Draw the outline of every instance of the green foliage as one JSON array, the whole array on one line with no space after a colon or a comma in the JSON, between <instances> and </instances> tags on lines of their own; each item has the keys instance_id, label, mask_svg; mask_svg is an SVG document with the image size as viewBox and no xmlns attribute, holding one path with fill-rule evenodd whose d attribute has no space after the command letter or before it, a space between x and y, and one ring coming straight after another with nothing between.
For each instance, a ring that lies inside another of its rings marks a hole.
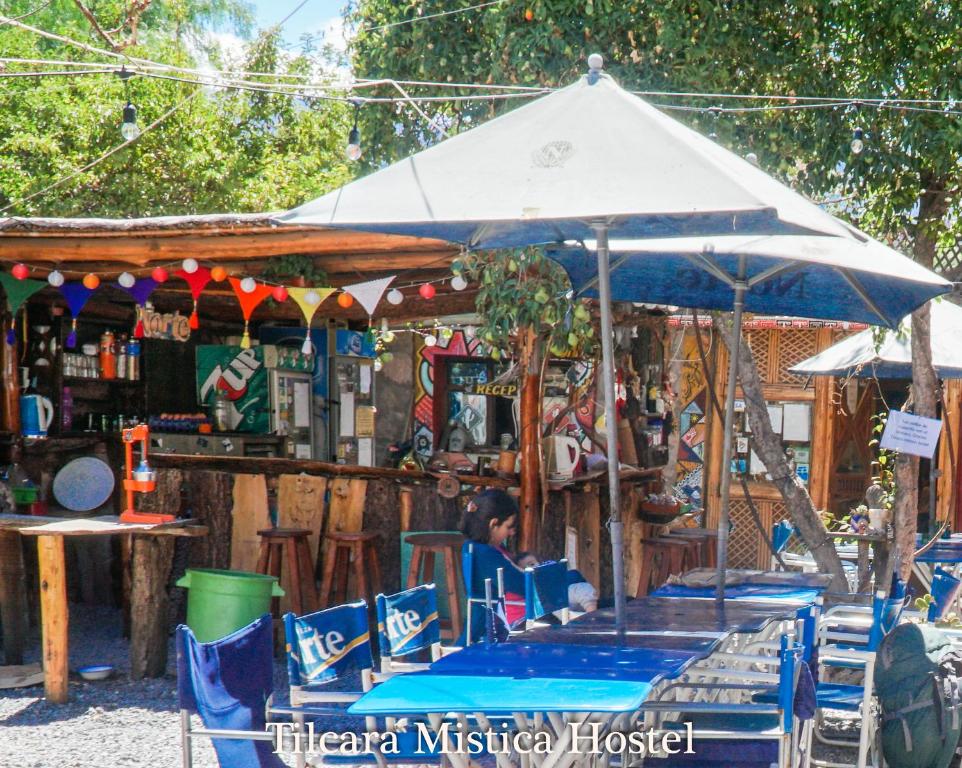
<instances>
[{"instance_id":1,"label":"green foliage","mask_svg":"<svg viewBox=\"0 0 962 768\"><path fill-rule=\"evenodd\" d=\"M545 256L540 248L467 254L452 266L455 272L463 272L480 285L476 306L483 323L478 327L478 336L493 348L493 358L500 359L502 349L510 348L510 339L519 328L532 328L545 339L552 354L558 356L574 353L590 354L596 341L588 303L572 297L566 274L558 264Z\"/></svg>"},{"instance_id":2,"label":"green foliage","mask_svg":"<svg viewBox=\"0 0 962 768\"><path fill-rule=\"evenodd\" d=\"M289 254L271 258L266 264L260 275L268 280L277 280L283 283L292 284L292 278L298 278L303 277L305 286L323 286L327 284L327 273L316 265L313 258L307 255L299 254Z\"/></svg>"},{"instance_id":3,"label":"green foliage","mask_svg":"<svg viewBox=\"0 0 962 768\"><path fill-rule=\"evenodd\" d=\"M82 167L122 142L119 130L125 96L123 84L114 73L77 77L7 78L0 81L0 209L13 202L10 214L58 216L136 216L279 210L295 205L350 180L353 170L342 157L350 110L338 102L296 100L286 96L208 89L169 80L133 76L129 82L130 100L136 105L141 129L193 94L178 111L134 143L54 191L21 203L25 198ZM250 26L248 6L233 0L155 0L141 19L137 46L126 50L127 54L180 66L197 67L207 57L214 66L287 74L314 72L326 62L312 53L282 56L276 34L265 33L248 42L236 60L213 46L211 31L226 26L243 34ZM104 57L37 37L8 25L0 28L0 56L103 62ZM71 2L60 0L28 20L31 24L100 47L107 47ZM108 0L95 6L98 19L108 27L120 18L121 1ZM32 0L12 0L4 11L14 16L38 5ZM7 70L33 71L36 66L9 64Z\"/></svg>"},{"instance_id":4,"label":"green foliage","mask_svg":"<svg viewBox=\"0 0 962 768\"><path fill-rule=\"evenodd\" d=\"M887 420L887 414L874 414L872 418L872 438L869 443L870 446L877 448L877 458L872 462L873 472L872 481L883 489L882 503L883 508L891 510L894 506L896 486L895 475L895 460L897 453L886 449L879 448L881 436L884 431Z\"/></svg>"},{"instance_id":5,"label":"green foliage","mask_svg":"<svg viewBox=\"0 0 962 768\"><path fill-rule=\"evenodd\" d=\"M585 72L587 54L602 52L609 73L631 90L756 93L849 98L962 100L962 4L902 0L859 3L817 0L801 3L768 0L746 3L670 0L654 3L606 0L532 0L504 3L455 15L383 29L374 27L471 4L424 0L356 0L349 5L347 20L358 30L351 52L356 76L451 82L564 86ZM889 104L886 108L842 106L791 111L773 108L738 114L670 113L705 133L715 130L721 143L739 154L756 153L761 167L817 198L840 196L851 198L833 210L877 234L909 245L920 234L917 203L924 192L949 194L949 214L928 222L929 234L954 244L962 219L956 212L962 152L962 121L938 111L912 111ZM375 166L437 141L439 137L412 109L369 104L362 112L367 162ZM523 98L510 100L425 105L435 122L454 132L526 102ZM719 99L652 97L654 104L747 106ZM855 156L848 147L855 127L864 129L865 151Z\"/></svg>"}]
</instances>

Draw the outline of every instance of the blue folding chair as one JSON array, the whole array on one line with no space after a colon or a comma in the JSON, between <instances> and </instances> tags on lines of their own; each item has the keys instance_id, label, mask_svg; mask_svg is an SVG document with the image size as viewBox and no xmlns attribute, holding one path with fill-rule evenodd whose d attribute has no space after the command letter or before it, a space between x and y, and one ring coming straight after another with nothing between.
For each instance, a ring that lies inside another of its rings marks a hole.
<instances>
[{"instance_id":1,"label":"blue folding chair","mask_svg":"<svg viewBox=\"0 0 962 768\"><path fill-rule=\"evenodd\" d=\"M291 714L296 734L305 735L305 721L322 716L347 716L347 707L373 688L375 680L368 628L368 614L366 601L358 601L298 617L291 612L284 616L287 645L287 662L290 681L290 708L273 707L272 712ZM436 762L433 756L418 752L417 733L410 731L393 735L398 741L398 754L373 751L360 754L316 754L312 759L312 765L328 764L337 765L375 762L380 765L390 762ZM390 719L380 730L375 717L366 717L365 722L367 733L372 736L372 744L378 742L377 736L394 731L395 723ZM334 683L357 673L360 677L360 692L333 688ZM305 750L310 747L307 739L295 737L295 743L305 748L296 753L298 768L305 764ZM345 733L345 743L351 744L350 735ZM437 622L436 603L433 621Z\"/></svg>"},{"instance_id":2,"label":"blue folding chair","mask_svg":"<svg viewBox=\"0 0 962 768\"><path fill-rule=\"evenodd\" d=\"M734 696L748 696L747 700L679 702L664 701L644 705L644 710L678 716L678 720L664 722L660 730L684 734L689 727L693 736L693 755L682 752L688 746L682 738L679 752L657 760L657 764L672 768L788 768L802 763L808 751L807 728L799 728L799 723L814 716L813 687L807 665L803 663L804 648L783 636L780 642L777 674L769 677L774 683L745 682L691 683L688 687ZM672 684L664 690L686 686L684 684Z\"/></svg>"},{"instance_id":3,"label":"blue folding chair","mask_svg":"<svg viewBox=\"0 0 962 768\"><path fill-rule=\"evenodd\" d=\"M429 662L406 661L402 659L418 653L429 652L431 662L441 658L440 627L435 584L418 586L392 595L377 594L376 601L380 658L380 671L382 675L388 675L423 670L430 666Z\"/></svg>"},{"instance_id":4,"label":"blue folding chair","mask_svg":"<svg viewBox=\"0 0 962 768\"><path fill-rule=\"evenodd\" d=\"M192 766L192 739L211 738L221 768L284 768L284 764L274 752L274 734L266 730L268 709L272 699L273 655L272 620L268 613L254 622L219 640L203 643L198 641L188 626L180 625L176 631L177 674L182 746L182 761L184 768ZM198 714L205 726L199 729L192 727L190 714Z\"/></svg>"},{"instance_id":5,"label":"blue folding chair","mask_svg":"<svg viewBox=\"0 0 962 768\"><path fill-rule=\"evenodd\" d=\"M930 589L933 601L929 606L927 617L928 622L935 622L943 619L957 602L962 584L961 580L948 571L937 566L934 572Z\"/></svg>"},{"instance_id":6,"label":"blue folding chair","mask_svg":"<svg viewBox=\"0 0 962 768\"><path fill-rule=\"evenodd\" d=\"M457 644L464 646L477 642L490 640L488 629L493 617L497 619L494 624L494 631L496 635L502 632L501 622L506 625L504 590L504 579L502 569L497 569L498 573L491 573L488 577L481 573L477 562L478 556L473 542L467 541L462 549L462 571L466 600L466 617L464 633ZM493 582L493 577L498 579L498 595L486 594L486 585Z\"/></svg>"},{"instance_id":7,"label":"blue folding chair","mask_svg":"<svg viewBox=\"0 0 962 768\"><path fill-rule=\"evenodd\" d=\"M556 562L547 562L525 569L525 614L526 628L530 628L538 620L550 614L555 615L563 624L567 624L569 616L568 579L567 560L563 559Z\"/></svg>"}]
</instances>

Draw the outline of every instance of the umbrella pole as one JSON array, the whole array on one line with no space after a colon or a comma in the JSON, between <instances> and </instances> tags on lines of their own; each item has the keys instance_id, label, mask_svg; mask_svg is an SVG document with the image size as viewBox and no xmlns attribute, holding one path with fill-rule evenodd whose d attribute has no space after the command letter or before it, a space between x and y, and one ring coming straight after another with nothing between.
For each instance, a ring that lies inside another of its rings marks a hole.
<instances>
[{"instance_id":1,"label":"umbrella pole","mask_svg":"<svg viewBox=\"0 0 962 768\"><path fill-rule=\"evenodd\" d=\"M725 589L725 573L727 568L730 509L732 444L735 411L734 407L745 293L747 289L745 256L739 256L737 276L734 286L733 325L724 415L723 442L720 483L720 503L717 544L717 573L716 596L719 600L724 599Z\"/></svg>"},{"instance_id":2,"label":"umbrella pole","mask_svg":"<svg viewBox=\"0 0 962 768\"><path fill-rule=\"evenodd\" d=\"M615 398L615 379L608 240L608 226L606 222L591 224L597 240L597 254L602 353L602 376L608 464L609 516L608 525L611 539L616 633L622 635L625 631L625 594L623 548L623 523L621 518L619 466Z\"/></svg>"}]
</instances>

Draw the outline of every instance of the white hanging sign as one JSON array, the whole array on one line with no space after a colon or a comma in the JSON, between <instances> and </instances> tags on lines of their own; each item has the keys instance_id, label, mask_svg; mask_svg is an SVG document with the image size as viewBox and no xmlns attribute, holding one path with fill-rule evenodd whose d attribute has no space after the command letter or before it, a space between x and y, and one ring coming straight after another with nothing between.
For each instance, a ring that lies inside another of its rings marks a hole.
<instances>
[{"instance_id":1,"label":"white hanging sign","mask_svg":"<svg viewBox=\"0 0 962 768\"><path fill-rule=\"evenodd\" d=\"M892 450L926 458L932 458L938 441L942 426L942 421L903 412L893 409L889 414L880 443L880 447L887 450Z\"/></svg>"}]
</instances>

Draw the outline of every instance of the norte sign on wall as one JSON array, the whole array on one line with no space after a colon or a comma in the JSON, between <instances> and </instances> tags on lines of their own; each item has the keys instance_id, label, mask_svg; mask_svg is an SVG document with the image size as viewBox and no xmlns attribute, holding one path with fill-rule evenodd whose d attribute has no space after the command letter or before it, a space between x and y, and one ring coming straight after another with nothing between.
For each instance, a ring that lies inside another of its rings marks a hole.
<instances>
[{"instance_id":1,"label":"norte sign on wall","mask_svg":"<svg viewBox=\"0 0 962 768\"><path fill-rule=\"evenodd\" d=\"M191 331L188 317L180 315L179 312L171 313L159 313L150 308L146 308L141 311L145 337L149 338L173 340L183 342L189 339Z\"/></svg>"}]
</instances>

